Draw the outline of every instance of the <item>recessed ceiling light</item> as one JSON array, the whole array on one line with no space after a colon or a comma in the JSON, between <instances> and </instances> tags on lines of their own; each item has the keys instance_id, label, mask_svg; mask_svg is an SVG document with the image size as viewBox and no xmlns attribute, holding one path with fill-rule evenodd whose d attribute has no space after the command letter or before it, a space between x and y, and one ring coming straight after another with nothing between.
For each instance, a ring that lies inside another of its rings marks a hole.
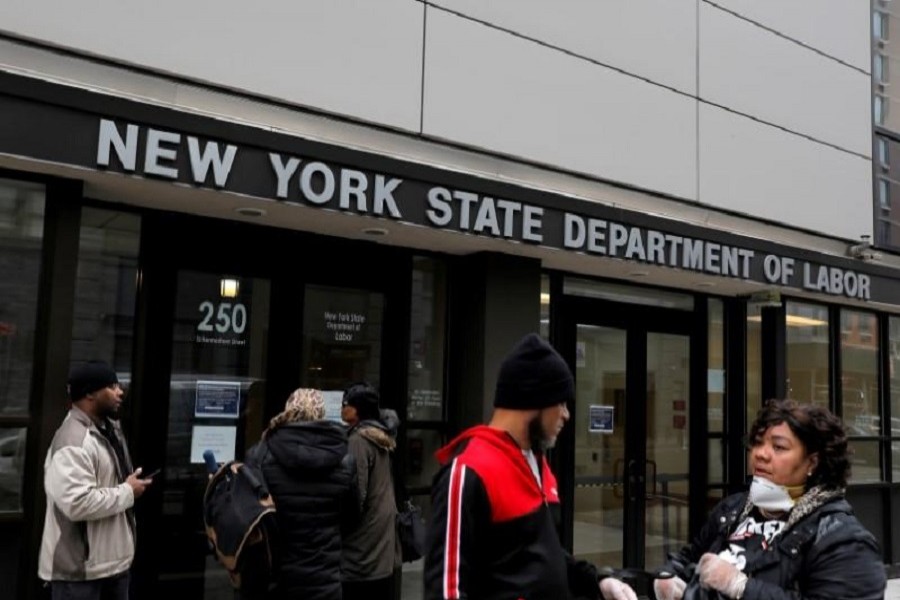
<instances>
[{"instance_id":1,"label":"recessed ceiling light","mask_svg":"<svg viewBox=\"0 0 900 600\"><path fill-rule=\"evenodd\" d=\"M698 282L694 282L697 287L710 288L715 286L716 285L714 282L706 281L702 281Z\"/></svg>"},{"instance_id":2,"label":"recessed ceiling light","mask_svg":"<svg viewBox=\"0 0 900 600\"><path fill-rule=\"evenodd\" d=\"M235 209L235 212L242 216L258 218L267 215L266 210L260 208L252 207L240 207Z\"/></svg>"},{"instance_id":3,"label":"recessed ceiling light","mask_svg":"<svg viewBox=\"0 0 900 600\"><path fill-rule=\"evenodd\" d=\"M369 227L361 230L362 233L369 236L375 236L375 237L388 235L389 231L388 229L380 227Z\"/></svg>"},{"instance_id":4,"label":"recessed ceiling light","mask_svg":"<svg viewBox=\"0 0 900 600\"><path fill-rule=\"evenodd\" d=\"M649 272L645 270L633 270L628 273L629 276L634 277L644 277L650 274L649 273Z\"/></svg>"}]
</instances>

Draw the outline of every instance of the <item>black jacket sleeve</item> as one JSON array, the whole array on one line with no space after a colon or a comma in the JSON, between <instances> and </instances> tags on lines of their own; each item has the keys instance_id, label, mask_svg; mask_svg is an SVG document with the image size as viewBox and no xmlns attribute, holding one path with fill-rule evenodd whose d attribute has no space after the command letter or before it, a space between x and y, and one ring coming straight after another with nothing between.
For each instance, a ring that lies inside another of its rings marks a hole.
<instances>
[{"instance_id":1,"label":"black jacket sleeve","mask_svg":"<svg viewBox=\"0 0 900 600\"><path fill-rule=\"evenodd\" d=\"M424 573L424 596L426 600L478 599L477 568L484 563L479 560L479 544L483 543L482 534L489 530L491 512L487 494L481 480L472 470L460 465L456 459L437 474L432 487L432 512L427 531Z\"/></svg>"},{"instance_id":2,"label":"black jacket sleeve","mask_svg":"<svg viewBox=\"0 0 900 600\"><path fill-rule=\"evenodd\" d=\"M576 559L567 552L566 555L567 571L569 587L574 597L581 598L600 598L599 585L599 579L601 578L596 567L588 561Z\"/></svg>"},{"instance_id":3,"label":"black jacket sleeve","mask_svg":"<svg viewBox=\"0 0 900 600\"><path fill-rule=\"evenodd\" d=\"M883 600L886 582L885 571L875 539L853 516L845 515L828 516L818 523L819 536L805 548L806 555L801 563L800 578L801 593L786 590L780 586L751 576L743 594L743 600L787 600L830 599Z\"/></svg>"}]
</instances>

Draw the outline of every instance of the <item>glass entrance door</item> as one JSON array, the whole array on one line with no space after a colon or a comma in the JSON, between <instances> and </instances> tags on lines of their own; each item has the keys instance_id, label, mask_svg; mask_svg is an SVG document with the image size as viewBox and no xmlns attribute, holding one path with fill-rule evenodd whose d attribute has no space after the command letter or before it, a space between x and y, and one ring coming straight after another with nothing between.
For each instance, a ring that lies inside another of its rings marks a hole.
<instances>
[{"instance_id":1,"label":"glass entrance door","mask_svg":"<svg viewBox=\"0 0 900 600\"><path fill-rule=\"evenodd\" d=\"M637 319L623 327L595 321L574 323L576 392L574 430L573 554L600 565L653 568L663 563L668 552L676 550L688 540L688 470L689 466L688 423L690 388L690 334L686 331L658 331Z\"/></svg>"},{"instance_id":2,"label":"glass entrance door","mask_svg":"<svg viewBox=\"0 0 900 600\"><path fill-rule=\"evenodd\" d=\"M243 459L248 449L260 439L270 417L281 411L288 394L267 389L270 377L291 382L288 388L311 387L324 391L327 418L340 421L342 392L351 383L365 379L377 387L380 383L384 293L367 290L308 284L300 286L271 285L270 279L228 276L196 270L179 270L176 277L172 353L163 475L158 482L163 498L158 535L165 537L166 553L159 555L159 591L183 594L198 600L233 600L234 593L224 569L210 552L203 527L202 498L208 480L202 453L212 449L218 462ZM269 311L276 290L297 292L293 298L278 297L280 307L295 306L303 318L293 336L272 330L281 322ZM294 341L294 348L269 341L273 339ZM293 360L278 361L286 354ZM288 376L272 371L287 370Z\"/></svg>"}]
</instances>

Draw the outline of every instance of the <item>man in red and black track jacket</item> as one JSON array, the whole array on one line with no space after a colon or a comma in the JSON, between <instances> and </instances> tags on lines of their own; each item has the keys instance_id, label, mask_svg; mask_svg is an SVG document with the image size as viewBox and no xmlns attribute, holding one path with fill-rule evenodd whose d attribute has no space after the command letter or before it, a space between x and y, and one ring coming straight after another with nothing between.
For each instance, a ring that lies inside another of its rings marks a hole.
<instances>
[{"instance_id":1,"label":"man in red and black track jacket","mask_svg":"<svg viewBox=\"0 0 900 600\"><path fill-rule=\"evenodd\" d=\"M574 399L574 381L567 365L557 352L537 335L525 337L504 360L499 373L491 423L470 428L436 454L442 466L432 487L432 515L428 531L424 578L426 600L564 600L572 598L615 600L636 600L636 596L628 585L610 577L599 580L596 568L588 562L576 560L560 545L554 518L560 512L556 479L543 457L543 450L552 446L569 416L567 403Z\"/></svg>"}]
</instances>

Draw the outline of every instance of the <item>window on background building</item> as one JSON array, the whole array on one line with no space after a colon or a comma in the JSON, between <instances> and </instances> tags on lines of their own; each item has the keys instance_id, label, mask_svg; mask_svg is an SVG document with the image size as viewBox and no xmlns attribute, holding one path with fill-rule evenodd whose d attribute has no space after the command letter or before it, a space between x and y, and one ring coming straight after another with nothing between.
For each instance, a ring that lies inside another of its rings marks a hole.
<instances>
[{"instance_id":1,"label":"window on background building","mask_svg":"<svg viewBox=\"0 0 900 600\"><path fill-rule=\"evenodd\" d=\"M888 14L878 11L873 11L873 28L872 32L873 36L876 40L888 40Z\"/></svg>"},{"instance_id":2,"label":"window on background building","mask_svg":"<svg viewBox=\"0 0 900 600\"><path fill-rule=\"evenodd\" d=\"M878 191L877 195L880 208L890 208L890 191L889 182L883 178L878 180L877 187Z\"/></svg>"},{"instance_id":3,"label":"window on background building","mask_svg":"<svg viewBox=\"0 0 900 600\"><path fill-rule=\"evenodd\" d=\"M107 362L116 370L123 387L127 391L131 375L140 232L140 216L130 213L86 207L82 210L71 351L71 360L75 362L99 359ZM123 410L129 410L127 402Z\"/></svg>"},{"instance_id":4,"label":"window on background building","mask_svg":"<svg viewBox=\"0 0 900 600\"><path fill-rule=\"evenodd\" d=\"M879 137L877 140L877 149L878 157L880 164L883 168L889 168L890 161L889 148L888 141L884 138Z\"/></svg>"},{"instance_id":5,"label":"window on background building","mask_svg":"<svg viewBox=\"0 0 900 600\"><path fill-rule=\"evenodd\" d=\"M876 125L884 125L887 115L887 102L884 96L876 94L874 97L873 119Z\"/></svg>"},{"instance_id":6,"label":"window on background building","mask_svg":"<svg viewBox=\"0 0 900 600\"><path fill-rule=\"evenodd\" d=\"M852 483L882 481L880 442L877 438L880 434L880 412L878 390L878 340L877 319L874 314L857 311L842 309L841 316L841 412L852 450Z\"/></svg>"},{"instance_id":7,"label":"window on background building","mask_svg":"<svg viewBox=\"0 0 900 600\"><path fill-rule=\"evenodd\" d=\"M786 396L802 402L811 402L827 408L830 400L829 367L829 322L828 307L789 301L786 305L786 347L787 369Z\"/></svg>"},{"instance_id":8,"label":"window on background building","mask_svg":"<svg viewBox=\"0 0 900 600\"><path fill-rule=\"evenodd\" d=\"M447 306L447 279L445 262L428 257L416 256L413 260L411 301L407 417L406 430L405 485L412 501L421 508L426 519L430 513L430 484L439 466L433 454L446 442L445 401L445 357ZM422 581L422 560L403 564L403 597L421 597ZM411 596L409 590L419 590Z\"/></svg>"},{"instance_id":9,"label":"window on background building","mask_svg":"<svg viewBox=\"0 0 900 600\"><path fill-rule=\"evenodd\" d=\"M25 444L28 427L30 423L29 402L32 379L34 344L44 223L45 191L43 185L0 179L0 286L0 513L20 513L22 509L22 491ZM0 555L9 549L8 545L0 542Z\"/></svg>"},{"instance_id":10,"label":"window on background building","mask_svg":"<svg viewBox=\"0 0 900 600\"><path fill-rule=\"evenodd\" d=\"M888 80L888 61L885 55L878 53L874 55L873 64L873 79L878 83L886 83Z\"/></svg>"}]
</instances>

